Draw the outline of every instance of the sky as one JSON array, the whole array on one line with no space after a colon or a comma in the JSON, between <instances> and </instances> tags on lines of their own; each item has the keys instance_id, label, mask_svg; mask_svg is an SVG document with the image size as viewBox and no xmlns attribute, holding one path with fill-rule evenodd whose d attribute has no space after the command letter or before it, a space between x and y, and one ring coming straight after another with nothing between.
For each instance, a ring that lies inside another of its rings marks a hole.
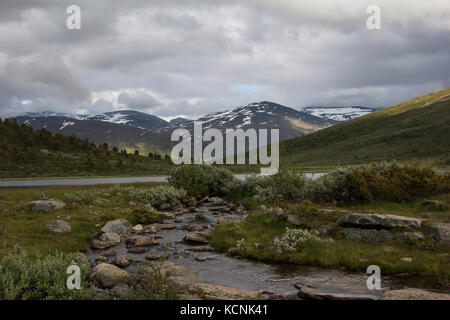
<instances>
[{"instance_id":1,"label":"sky","mask_svg":"<svg viewBox=\"0 0 450 320\"><path fill-rule=\"evenodd\" d=\"M27 112L50 111L79 114L97 114L114 110L133 109L169 119L181 116L193 119L212 112L225 110L258 101L271 101L297 109L310 105L333 106L360 105L374 107L383 107L450 86L450 0L401 0L391 1L339 0L290 1L284 0L127 0L72 0L68 1L2 0L0 4L0 117L13 116ZM81 29L69 30L65 24L70 15L65 11L69 5L79 5L81 12ZM380 7L380 30L368 30L366 22L370 15L366 11L369 4Z\"/></svg>"}]
</instances>

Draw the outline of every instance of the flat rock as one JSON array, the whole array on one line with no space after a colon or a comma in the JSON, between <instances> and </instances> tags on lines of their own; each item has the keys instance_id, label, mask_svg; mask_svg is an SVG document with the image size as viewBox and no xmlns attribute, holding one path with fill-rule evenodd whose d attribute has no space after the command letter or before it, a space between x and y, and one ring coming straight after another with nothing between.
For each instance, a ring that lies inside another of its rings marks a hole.
<instances>
[{"instance_id":1,"label":"flat rock","mask_svg":"<svg viewBox=\"0 0 450 320\"><path fill-rule=\"evenodd\" d=\"M147 252L147 248L145 247L135 247L134 248L130 248L126 251L129 253L136 254L141 254Z\"/></svg>"},{"instance_id":2,"label":"flat rock","mask_svg":"<svg viewBox=\"0 0 450 320\"><path fill-rule=\"evenodd\" d=\"M430 226L430 229L431 233L436 240L436 244L439 246L450 246L450 224L448 223L435 223Z\"/></svg>"},{"instance_id":3,"label":"flat rock","mask_svg":"<svg viewBox=\"0 0 450 320\"><path fill-rule=\"evenodd\" d=\"M97 284L102 288L112 288L117 285L126 281L129 276L127 272L111 264L104 263L100 263L92 269L89 278Z\"/></svg>"},{"instance_id":4,"label":"flat rock","mask_svg":"<svg viewBox=\"0 0 450 320\"><path fill-rule=\"evenodd\" d=\"M105 226L100 230L105 233L109 232L116 233L125 233L128 225L130 225L130 224L127 220L123 219L119 219L111 221L110 221L105 224Z\"/></svg>"},{"instance_id":5,"label":"flat rock","mask_svg":"<svg viewBox=\"0 0 450 320\"><path fill-rule=\"evenodd\" d=\"M148 246L155 245L157 244L155 239L151 236L135 236L127 238L126 243L128 247L144 247Z\"/></svg>"},{"instance_id":6,"label":"flat rock","mask_svg":"<svg viewBox=\"0 0 450 320\"><path fill-rule=\"evenodd\" d=\"M378 242L382 242L390 240L394 238L394 235L390 232L386 230L369 229L351 228L343 228L342 230L348 239L362 241Z\"/></svg>"},{"instance_id":7,"label":"flat rock","mask_svg":"<svg viewBox=\"0 0 450 320\"><path fill-rule=\"evenodd\" d=\"M119 255L120 256L116 256L114 260L114 264L121 268L123 268L128 267L131 263L127 257Z\"/></svg>"},{"instance_id":8,"label":"flat rock","mask_svg":"<svg viewBox=\"0 0 450 320\"><path fill-rule=\"evenodd\" d=\"M108 232L101 234L101 236L99 238L100 241L105 242L110 242L114 244L117 244L121 242L121 238L119 234L112 232Z\"/></svg>"},{"instance_id":9,"label":"flat rock","mask_svg":"<svg viewBox=\"0 0 450 320\"><path fill-rule=\"evenodd\" d=\"M393 290L388 291L383 295L382 300L450 300L450 294L442 293L437 293L421 289L411 288L407 288L409 289Z\"/></svg>"},{"instance_id":10,"label":"flat rock","mask_svg":"<svg viewBox=\"0 0 450 320\"><path fill-rule=\"evenodd\" d=\"M71 231L71 227L69 223L63 220L53 220L46 225L46 228L51 231L57 233L69 232Z\"/></svg>"},{"instance_id":11,"label":"flat rock","mask_svg":"<svg viewBox=\"0 0 450 320\"><path fill-rule=\"evenodd\" d=\"M384 214L370 214L354 213L350 213L338 219L338 224L343 227L357 228L374 229L381 229L404 228L420 228L424 219L408 217L392 215Z\"/></svg>"},{"instance_id":12,"label":"flat rock","mask_svg":"<svg viewBox=\"0 0 450 320\"><path fill-rule=\"evenodd\" d=\"M208 244L209 242L206 235L200 232L194 232L196 231L188 233L184 238L184 241L201 244Z\"/></svg>"},{"instance_id":13,"label":"flat rock","mask_svg":"<svg viewBox=\"0 0 450 320\"><path fill-rule=\"evenodd\" d=\"M61 201L55 200L51 199L53 200L40 200L34 201L28 204L32 209L32 211L38 212L42 211L47 212L51 210L57 210L62 209L65 207L65 203Z\"/></svg>"},{"instance_id":14,"label":"flat rock","mask_svg":"<svg viewBox=\"0 0 450 320\"><path fill-rule=\"evenodd\" d=\"M377 298L372 295L353 293L325 292L322 292L313 288L306 286L301 286L298 295L301 299L310 300L374 300Z\"/></svg>"}]
</instances>

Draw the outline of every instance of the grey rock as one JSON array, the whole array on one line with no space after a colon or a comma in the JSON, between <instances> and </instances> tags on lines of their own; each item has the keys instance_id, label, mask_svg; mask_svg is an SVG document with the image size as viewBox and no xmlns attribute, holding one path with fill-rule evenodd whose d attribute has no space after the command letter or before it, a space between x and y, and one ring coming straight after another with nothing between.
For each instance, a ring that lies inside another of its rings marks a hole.
<instances>
[{"instance_id":1,"label":"grey rock","mask_svg":"<svg viewBox=\"0 0 450 320\"><path fill-rule=\"evenodd\" d=\"M53 220L46 225L46 228L51 231L57 233L69 232L71 231L71 227L69 223L65 221L61 220Z\"/></svg>"},{"instance_id":2,"label":"grey rock","mask_svg":"<svg viewBox=\"0 0 450 320\"><path fill-rule=\"evenodd\" d=\"M40 200L34 201L28 204L32 209L33 211L37 212L42 211L47 212L51 210L57 210L62 209L65 207L65 203L61 201L50 199L52 200Z\"/></svg>"},{"instance_id":3,"label":"grey rock","mask_svg":"<svg viewBox=\"0 0 450 320\"><path fill-rule=\"evenodd\" d=\"M127 284L122 283L115 286L110 290L110 293L113 297L117 298L126 297L130 291L131 290Z\"/></svg>"},{"instance_id":4,"label":"grey rock","mask_svg":"<svg viewBox=\"0 0 450 320\"><path fill-rule=\"evenodd\" d=\"M114 264L118 266L119 267L123 268L127 267L131 264L128 258L124 256L118 255L120 256L116 256L114 260Z\"/></svg>"},{"instance_id":5,"label":"grey rock","mask_svg":"<svg viewBox=\"0 0 450 320\"><path fill-rule=\"evenodd\" d=\"M394 235L390 232L386 230L367 229L353 228L343 228L342 230L349 239L362 241L377 242L382 242L390 240L394 238Z\"/></svg>"},{"instance_id":6,"label":"grey rock","mask_svg":"<svg viewBox=\"0 0 450 320\"><path fill-rule=\"evenodd\" d=\"M424 235L422 233L418 232L401 232L403 233L399 233L395 234L395 239L400 242L407 244L415 244L416 242L424 239Z\"/></svg>"},{"instance_id":7,"label":"grey rock","mask_svg":"<svg viewBox=\"0 0 450 320\"><path fill-rule=\"evenodd\" d=\"M381 229L404 228L420 228L422 223L424 219L392 215L384 214L370 214L354 213L350 213L338 219L338 224L343 227L367 228L374 229Z\"/></svg>"},{"instance_id":8,"label":"grey rock","mask_svg":"<svg viewBox=\"0 0 450 320\"><path fill-rule=\"evenodd\" d=\"M190 232L184 237L184 241L194 243L204 244L208 244L209 242L206 235L204 233L198 232Z\"/></svg>"},{"instance_id":9,"label":"grey rock","mask_svg":"<svg viewBox=\"0 0 450 320\"><path fill-rule=\"evenodd\" d=\"M107 233L103 233L100 237L99 240L103 242L110 242L116 244L121 242L121 238L119 234L112 232L105 232Z\"/></svg>"},{"instance_id":10,"label":"grey rock","mask_svg":"<svg viewBox=\"0 0 450 320\"><path fill-rule=\"evenodd\" d=\"M127 272L111 264L104 263L100 263L91 270L89 277L91 280L102 288L112 288L118 284L123 283L127 280L129 276Z\"/></svg>"},{"instance_id":11,"label":"grey rock","mask_svg":"<svg viewBox=\"0 0 450 320\"><path fill-rule=\"evenodd\" d=\"M119 219L111 221L110 221L105 224L105 225L101 230L102 232L107 233L109 232L121 234L126 232L127 228L130 224L127 220L123 219Z\"/></svg>"},{"instance_id":12,"label":"grey rock","mask_svg":"<svg viewBox=\"0 0 450 320\"><path fill-rule=\"evenodd\" d=\"M435 239L438 246L450 246L450 224L448 223L435 223L430 226L430 230L432 235Z\"/></svg>"}]
</instances>

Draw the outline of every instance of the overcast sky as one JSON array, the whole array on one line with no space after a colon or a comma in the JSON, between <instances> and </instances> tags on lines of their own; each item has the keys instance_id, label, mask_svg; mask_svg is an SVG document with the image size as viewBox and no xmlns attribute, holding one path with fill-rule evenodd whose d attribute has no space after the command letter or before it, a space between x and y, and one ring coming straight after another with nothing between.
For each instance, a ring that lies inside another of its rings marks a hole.
<instances>
[{"instance_id":1,"label":"overcast sky","mask_svg":"<svg viewBox=\"0 0 450 320\"><path fill-rule=\"evenodd\" d=\"M94 114L123 109L136 109L169 119L176 116L194 118L212 112L231 108L257 101L268 100L295 108L310 105L344 106L353 105L381 107L450 86L450 0L345 1L327 0L300 1L274 0L178 0L126 0L64 1L0 0L0 117L11 116L25 112L47 110L71 113ZM76 3L81 9L81 30L69 30L66 26L66 7ZM381 7L381 30L368 30L366 26L367 8L371 3Z\"/></svg>"}]
</instances>

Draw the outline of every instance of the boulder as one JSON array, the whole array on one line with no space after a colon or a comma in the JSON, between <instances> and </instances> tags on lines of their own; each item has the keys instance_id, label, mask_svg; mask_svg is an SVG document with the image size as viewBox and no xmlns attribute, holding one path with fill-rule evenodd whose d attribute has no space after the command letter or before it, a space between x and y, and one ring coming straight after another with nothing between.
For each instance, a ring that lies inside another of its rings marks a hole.
<instances>
[{"instance_id":1,"label":"boulder","mask_svg":"<svg viewBox=\"0 0 450 320\"><path fill-rule=\"evenodd\" d=\"M121 242L121 238L119 234L112 232L105 232L107 233L103 233L99 238L100 241L105 242L110 242L114 244L117 244Z\"/></svg>"},{"instance_id":2,"label":"boulder","mask_svg":"<svg viewBox=\"0 0 450 320\"><path fill-rule=\"evenodd\" d=\"M395 235L395 239L400 242L407 244L414 244L419 241L424 239L425 238L423 234L419 232L404 232L400 233L396 233Z\"/></svg>"},{"instance_id":3,"label":"boulder","mask_svg":"<svg viewBox=\"0 0 450 320\"><path fill-rule=\"evenodd\" d=\"M143 226L140 224L135 225L133 228L132 226L132 230L138 232L143 231Z\"/></svg>"},{"instance_id":4,"label":"boulder","mask_svg":"<svg viewBox=\"0 0 450 320\"><path fill-rule=\"evenodd\" d=\"M127 267L131 264L127 257L119 255L120 256L116 256L114 260L114 264L119 267L123 268Z\"/></svg>"},{"instance_id":5,"label":"boulder","mask_svg":"<svg viewBox=\"0 0 450 320\"><path fill-rule=\"evenodd\" d=\"M207 196L203 197L200 201L202 203L208 202L209 201L209 197Z\"/></svg>"},{"instance_id":6,"label":"boulder","mask_svg":"<svg viewBox=\"0 0 450 320\"><path fill-rule=\"evenodd\" d=\"M355 213L351 213L338 218L338 224L343 227L357 228L374 229L410 228L420 228L424 219L408 217L392 215L384 214L369 214Z\"/></svg>"},{"instance_id":7,"label":"boulder","mask_svg":"<svg viewBox=\"0 0 450 320\"><path fill-rule=\"evenodd\" d=\"M294 226L299 226L303 227L307 226L306 221L305 223L305 218L292 214L288 214L287 217L286 221L291 224L296 225Z\"/></svg>"},{"instance_id":8,"label":"boulder","mask_svg":"<svg viewBox=\"0 0 450 320\"><path fill-rule=\"evenodd\" d=\"M107 262L108 260L109 259L105 256L97 256L95 260L97 262Z\"/></svg>"},{"instance_id":9,"label":"boulder","mask_svg":"<svg viewBox=\"0 0 450 320\"><path fill-rule=\"evenodd\" d=\"M187 207L196 207L197 205L197 201L195 197L193 197L189 199L186 203Z\"/></svg>"},{"instance_id":10,"label":"boulder","mask_svg":"<svg viewBox=\"0 0 450 320\"><path fill-rule=\"evenodd\" d=\"M40 200L34 201L28 204L32 209L32 211L38 212L41 211L47 212L51 210L57 210L62 209L65 207L65 203L61 201L50 199L52 200Z\"/></svg>"},{"instance_id":11,"label":"boulder","mask_svg":"<svg viewBox=\"0 0 450 320\"><path fill-rule=\"evenodd\" d=\"M125 233L127 229L127 226L131 224L126 220L124 219L118 219L116 220L110 221L105 224L105 226L100 230L105 233L111 232L114 233Z\"/></svg>"},{"instance_id":12,"label":"boulder","mask_svg":"<svg viewBox=\"0 0 450 320\"><path fill-rule=\"evenodd\" d=\"M203 234L205 233L197 232L190 232L184 237L184 241L199 244L208 244L209 242L208 238L207 240L207 235Z\"/></svg>"},{"instance_id":13,"label":"boulder","mask_svg":"<svg viewBox=\"0 0 450 320\"><path fill-rule=\"evenodd\" d=\"M100 263L92 269L89 278L102 288L112 288L118 284L123 283L127 280L129 276L127 272L111 264L104 263Z\"/></svg>"},{"instance_id":14,"label":"boulder","mask_svg":"<svg viewBox=\"0 0 450 320\"><path fill-rule=\"evenodd\" d=\"M92 242L91 247L92 249L97 250L104 250L109 248L115 245L116 244L112 242L108 242L97 240L99 239L94 239Z\"/></svg>"},{"instance_id":15,"label":"boulder","mask_svg":"<svg viewBox=\"0 0 450 320\"><path fill-rule=\"evenodd\" d=\"M126 242L128 247L144 247L148 246L155 245L157 244L155 239L153 237L149 236L135 236L127 238Z\"/></svg>"},{"instance_id":16,"label":"boulder","mask_svg":"<svg viewBox=\"0 0 450 320\"><path fill-rule=\"evenodd\" d=\"M435 223L430 226L430 230L433 237L435 238L437 246L450 246L450 224L448 223Z\"/></svg>"},{"instance_id":17,"label":"boulder","mask_svg":"<svg viewBox=\"0 0 450 320\"><path fill-rule=\"evenodd\" d=\"M46 225L46 228L51 231L57 233L69 232L71 231L71 227L69 223L65 221L61 220L53 220Z\"/></svg>"},{"instance_id":18,"label":"boulder","mask_svg":"<svg viewBox=\"0 0 450 320\"><path fill-rule=\"evenodd\" d=\"M222 198L218 197L212 197L207 201L215 203L224 203L224 200Z\"/></svg>"},{"instance_id":19,"label":"boulder","mask_svg":"<svg viewBox=\"0 0 450 320\"><path fill-rule=\"evenodd\" d=\"M428 209L435 210L441 210L446 208L447 207L445 203L441 201L437 200L426 200L422 202L421 207Z\"/></svg>"},{"instance_id":20,"label":"boulder","mask_svg":"<svg viewBox=\"0 0 450 320\"><path fill-rule=\"evenodd\" d=\"M348 239L354 240L374 242L382 242L387 241L393 239L394 235L390 232L386 230L369 229L351 228L343 228L342 230Z\"/></svg>"},{"instance_id":21,"label":"boulder","mask_svg":"<svg viewBox=\"0 0 450 320\"><path fill-rule=\"evenodd\" d=\"M383 294L382 300L450 300L450 294L444 293L437 293L421 289L411 288L406 288L408 289L392 290L388 291Z\"/></svg>"}]
</instances>

